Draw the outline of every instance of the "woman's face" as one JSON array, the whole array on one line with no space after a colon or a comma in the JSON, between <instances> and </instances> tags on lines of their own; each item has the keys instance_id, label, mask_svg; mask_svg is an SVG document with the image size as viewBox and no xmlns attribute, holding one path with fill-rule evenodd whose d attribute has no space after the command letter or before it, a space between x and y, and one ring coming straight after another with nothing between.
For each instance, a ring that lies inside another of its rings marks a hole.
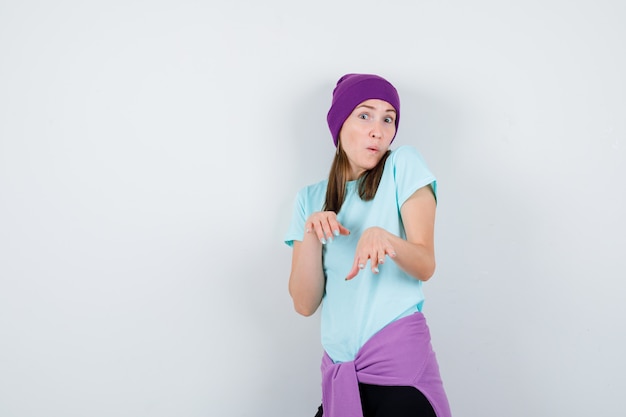
<instances>
[{"instance_id":1,"label":"woman's face","mask_svg":"<svg viewBox=\"0 0 626 417\"><path fill-rule=\"evenodd\" d=\"M387 151L396 131L395 123L396 112L392 105L385 101L377 99L369 99L359 104L345 121L339 133L340 146L346 154L351 166L351 175L349 180L355 180L364 172L375 167Z\"/></svg>"}]
</instances>

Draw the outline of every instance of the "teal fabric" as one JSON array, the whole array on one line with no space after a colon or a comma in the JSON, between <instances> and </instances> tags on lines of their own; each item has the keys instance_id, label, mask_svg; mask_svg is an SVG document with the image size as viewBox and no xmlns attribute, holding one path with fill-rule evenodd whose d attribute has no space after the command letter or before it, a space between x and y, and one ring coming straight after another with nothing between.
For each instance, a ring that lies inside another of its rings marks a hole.
<instances>
[{"instance_id":1,"label":"teal fabric","mask_svg":"<svg viewBox=\"0 0 626 417\"><path fill-rule=\"evenodd\" d=\"M421 310L424 299L421 282L405 273L389 258L379 268L379 274L372 274L369 264L353 279L345 282L345 277L351 269L358 240L364 230L373 226L381 227L398 236L405 238L400 212L401 205L419 188L430 185L436 195L436 178L429 169L420 153L413 147L405 145L393 151L387 160L382 178L375 198L367 203L359 198L356 181L349 182L345 201L337 217L340 223L352 232L349 236L340 236L324 246L322 255L326 281L326 290L322 301L321 322L321 336L323 348L335 363L352 361L359 350L373 335L391 322ZM322 209L327 185L327 179L305 187L298 192L294 206L292 219L285 237L285 243L292 246L294 240L303 240L305 222L311 214Z\"/></svg>"}]
</instances>

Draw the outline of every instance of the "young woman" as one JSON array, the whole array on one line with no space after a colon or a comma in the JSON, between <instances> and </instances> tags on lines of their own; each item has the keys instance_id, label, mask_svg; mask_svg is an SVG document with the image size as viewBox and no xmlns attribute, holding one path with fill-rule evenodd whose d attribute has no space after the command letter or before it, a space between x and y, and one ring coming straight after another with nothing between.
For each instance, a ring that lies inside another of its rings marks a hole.
<instances>
[{"instance_id":1,"label":"young woman","mask_svg":"<svg viewBox=\"0 0 626 417\"><path fill-rule=\"evenodd\" d=\"M328 417L386 417L423 416L450 417L450 410L431 343L428 327L421 311L424 300L422 285L435 271L434 230L436 203L436 180L417 150L409 145L389 150L398 128L400 117L400 100L396 90L385 78L370 74L347 74L340 78L335 88L327 120L337 150L327 179L301 189L297 194L291 223L284 241L293 248L289 290L296 312L306 316L312 315L321 304L321 338L325 352L322 359L322 404L317 415Z\"/></svg>"}]
</instances>

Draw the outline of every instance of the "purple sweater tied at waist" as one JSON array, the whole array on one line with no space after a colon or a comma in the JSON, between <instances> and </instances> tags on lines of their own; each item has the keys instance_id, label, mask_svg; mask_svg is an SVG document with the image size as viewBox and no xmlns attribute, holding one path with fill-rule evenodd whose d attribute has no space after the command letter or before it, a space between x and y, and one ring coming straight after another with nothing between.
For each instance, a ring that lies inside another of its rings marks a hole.
<instances>
[{"instance_id":1,"label":"purple sweater tied at waist","mask_svg":"<svg viewBox=\"0 0 626 417\"><path fill-rule=\"evenodd\" d=\"M451 413L440 375L437 360L431 345L430 333L424 316L420 311L391 323L370 338L357 354L353 361L335 364L326 352L322 359L322 398L324 417L363 417L360 398L358 383L389 386L411 386L421 391L431 404L438 417L450 417Z\"/></svg>"}]
</instances>

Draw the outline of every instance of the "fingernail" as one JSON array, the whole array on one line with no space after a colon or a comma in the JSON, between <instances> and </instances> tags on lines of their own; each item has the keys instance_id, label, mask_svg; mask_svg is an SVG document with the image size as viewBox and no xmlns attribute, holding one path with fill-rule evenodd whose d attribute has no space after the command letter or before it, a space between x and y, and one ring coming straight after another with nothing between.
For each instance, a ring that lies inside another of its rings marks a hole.
<instances>
[{"instance_id":1,"label":"fingernail","mask_svg":"<svg viewBox=\"0 0 626 417\"><path fill-rule=\"evenodd\" d=\"M339 230L334 230L333 233L335 236L339 236L340 234Z\"/></svg>"},{"instance_id":2,"label":"fingernail","mask_svg":"<svg viewBox=\"0 0 626 417\"><path fill-rule=\"evenodd\" d=\"M326 239L322 238L321 240L320 238L320 242L324 245L327 243Z\"/></svg>"},{"instance_id":3,"label":"fingernail","mask_svg":"<svg viewBox=\"0 0 626 417\"><path fill-rule=\"evenodd\" d=\"M366 266L363 264L358 264L358 268L361 269L362 269Z\"/></svg>"},{"instance_id":4,"label":"fingernail","mask_svg":"<svg viewBox=\"0 0 626 417\"><path fill-rule=\"evenodd\" d=\"M376 273L379 273L379 269L376 267L372 270Z\"/></svg>"}]
</instances>

